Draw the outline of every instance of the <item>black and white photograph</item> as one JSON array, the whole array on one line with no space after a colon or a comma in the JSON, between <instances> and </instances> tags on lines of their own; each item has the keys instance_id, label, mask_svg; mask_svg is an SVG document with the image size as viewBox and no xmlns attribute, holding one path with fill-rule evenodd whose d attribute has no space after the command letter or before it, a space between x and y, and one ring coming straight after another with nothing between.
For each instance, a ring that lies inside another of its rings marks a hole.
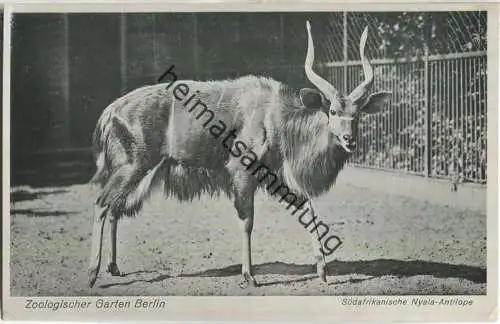
<instances>
[{"instance_id":1,"label":"black and white photograph","mask_svg":"<svg viewBox=\"0 0 500 324\"><path fill-rule=\"evenodd\" d=\"M10 19L10 79L8 108L10 119L10 189L9 218L3 218L9 233L9 294L13 297L105 297L148 296L139 307L161 309L170 306L155 296L342 296L339 305L385 305L382 296L433 296L413 303L467 307L472 297L490 295L488 259L490 238L487 234L487 198L490 181L496 182L495 164L488 163L496 152L488 152L488 117L497 104L488 100L488 55L489 13L485 10L387 11L145 12L12 12ZM115 299L92 302L97 309L135 308ZM36 299L23 308L51 309L50 300ZM63 306L78 311L83 301Z\"/></svg>"}]
</instances>

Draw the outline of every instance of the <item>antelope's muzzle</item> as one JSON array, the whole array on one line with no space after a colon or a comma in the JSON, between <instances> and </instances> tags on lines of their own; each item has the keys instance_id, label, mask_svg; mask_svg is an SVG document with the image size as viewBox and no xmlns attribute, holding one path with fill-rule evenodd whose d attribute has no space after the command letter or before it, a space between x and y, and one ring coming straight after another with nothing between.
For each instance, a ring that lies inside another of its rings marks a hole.
<instances>
[{"instance_id":1,"label":"antelope's muzzle","mask_svg":"<svg viewBox=\"0 0 500 324\"><path fill-rule=\"evenodd\" d=\"M348 134L345 134L341 136L342 145L348 152L352 152L356 147L357 144L355 139L352 135Z\"/></svg>"}]
</instances>

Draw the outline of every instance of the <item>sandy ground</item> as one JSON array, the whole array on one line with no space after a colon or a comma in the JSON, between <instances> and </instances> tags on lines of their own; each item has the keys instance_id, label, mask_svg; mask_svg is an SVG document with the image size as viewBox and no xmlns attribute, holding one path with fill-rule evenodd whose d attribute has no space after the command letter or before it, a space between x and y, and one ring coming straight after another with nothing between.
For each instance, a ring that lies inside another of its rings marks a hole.
<instances>
[{"instance_id":1,"label":"sandy ground","mask_svg":"<svg viewBox=\"0 0 500 324\"><path fill-rule=\"evenodd\" d=\"M126 219L119 224L118 265L124 276L112 278L101 271L93 290L87 287L87 270L90 245L92 206L95 195L87 185L45 188L16 187L11 189L11 296L138 295L323 295L406 294L486 294L486 188L477 185L461 186L458 192L451 192L447 182L410 176L399 176L389 173L350 168L341 174L337 185L327 195L316 200L319 216L345 243L328 260L328 285L324 284L316 277L309 234L283 206L259 193L257 199L253 243L254 274L260 286L243 289L239 287L241 260L241 236L232 202L225 198L213 200L204 198L191 204L162 199L161 193L154 195L137 219ZM104 253L103 265L107 259Z\"/></svg>"}]
</instances>

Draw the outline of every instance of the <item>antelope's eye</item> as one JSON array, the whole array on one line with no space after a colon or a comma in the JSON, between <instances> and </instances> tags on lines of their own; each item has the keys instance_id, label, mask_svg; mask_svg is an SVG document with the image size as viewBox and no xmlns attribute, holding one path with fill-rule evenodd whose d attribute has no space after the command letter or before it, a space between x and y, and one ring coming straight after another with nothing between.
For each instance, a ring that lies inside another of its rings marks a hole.
<instances>
[{"instance_id":1,"label":"antelope's eye","mask_svg":"<svg viewBox=\"0 0 500 324\"><path fill-rule=\"evenodd\" d=\"M329 111L331 115L335 116L336 115L336 111L334 109L330 109Z\"/></svg>"}]
</instances>

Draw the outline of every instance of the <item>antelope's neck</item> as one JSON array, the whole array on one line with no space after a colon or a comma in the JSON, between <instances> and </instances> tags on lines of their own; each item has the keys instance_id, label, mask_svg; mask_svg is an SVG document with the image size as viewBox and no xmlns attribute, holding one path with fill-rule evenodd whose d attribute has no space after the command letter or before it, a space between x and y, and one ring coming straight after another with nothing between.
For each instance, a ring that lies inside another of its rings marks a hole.
<instances>
[{"instance_id":1,"label":"antelope's neck","mask_svg":"<svg viewBox=\"0 0 500 324\"><path fill-rule=\"evenodd\" d=\"M295 146L288 147L284 150L283 177L289 188L298 193L310 197L315 197L327 192L335 182L339 173L343 168L350 155L333 139L332 134L326 134L324 139L320 137L299 143L295 143Z\"/></svg>"}]
</instances>

